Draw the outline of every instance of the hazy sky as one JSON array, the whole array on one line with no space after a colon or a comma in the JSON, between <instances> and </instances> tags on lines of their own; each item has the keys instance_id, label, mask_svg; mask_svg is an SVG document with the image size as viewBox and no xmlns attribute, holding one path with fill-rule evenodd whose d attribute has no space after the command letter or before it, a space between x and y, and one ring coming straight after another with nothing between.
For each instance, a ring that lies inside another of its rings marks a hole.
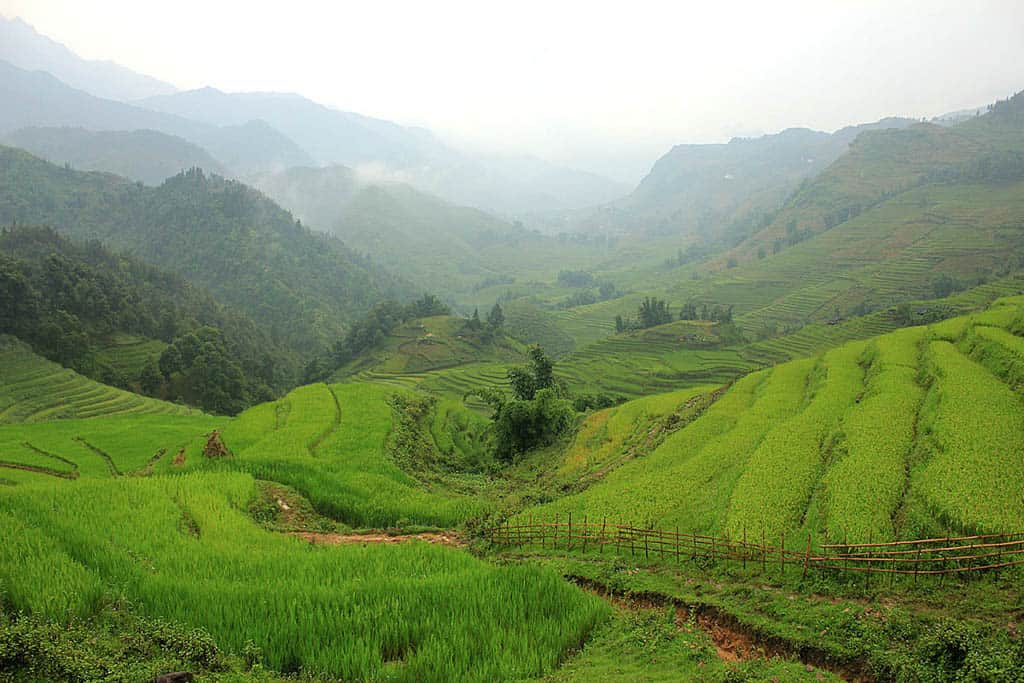
<instances>
[{"instance_id":1,"label":"hazy sky","mask_svg":"<svg viewBox=\"0 0 1024 683\"><path fill-rule=\"evenodd\" d=\"M0 0L0 14L19 16L85 57L109 59L187 89L209 84L227 91L260 90L293 91L336 107L428 127L454 141L486 150L520 151L633 180L674 143L726 141L731 136L805 126L828 130L889 115L928 116L983 104L1024 88L1024 0L884 0L792 2L657 2L431 0L335 2L82 0Z\"/></svg>"}]
</instances>

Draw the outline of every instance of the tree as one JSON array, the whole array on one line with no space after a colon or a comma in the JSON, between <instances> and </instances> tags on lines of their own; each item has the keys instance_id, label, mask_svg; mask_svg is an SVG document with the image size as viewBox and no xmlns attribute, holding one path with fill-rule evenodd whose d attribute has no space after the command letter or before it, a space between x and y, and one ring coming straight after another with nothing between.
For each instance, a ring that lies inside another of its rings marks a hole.
<instances>
[{"instance_id":1,"label":"tree","mask_svg":"<svg viewBox=\"0 0 1024 683\"><path fill-rule=\"evenodd\" d=\"M480 318L478 308L474 308L473 314L467 323L466 328L472 331L478 331L482 329L483 325Z\"/></svg>"},{"instance_id":2,"label":"tree","mask_svg":"<svg viewBox=\"0 0 1024 683\"><path fill-rule=\"evenodd\" d=\"M621 315L616 315L615 320L615 324L616 332L619 333L625 331L626 327L625 323Z\"/></svg>"},{"instance_id":3,"label":"tree","mask_svg":"<svg viewBox=\"0 0 1024 683\"><path fill-rule=\"evenodd\" d=\"M142 391L146 394L152 396L157 396L163 384L163 377L157 363L156 358L150 357L142 369L139 379L139 384Z\"/></svg>"},{"instance_id":4,"label":"tree","mask_svg":"<svg viewBox=\"0 0 1024 683\"><path fill-rule=\"evenodd\" d=\"M502 309L499 303L496 302L487 316L487 325L493 330L497 330L503 327L505 319Z\"/></svg>"},{"instance_id":5,"label":"tree","mask_svg":"<svg viewBox=\"0 0 1024 683\"><path fill-rule=\"evenodd\" d=\"M517 455L537 447L548 445L571 425L575 414L571 403L565 396L567 392L555 379L552 362L539 345L533 345L528 352L530 361L527 365L511 369L508 374L513 391L513 398L509 399L498 389L483 389L470 392L485 401L492 409L492 432L495 457L508 463Z\"/></svg>"}]
</instances>

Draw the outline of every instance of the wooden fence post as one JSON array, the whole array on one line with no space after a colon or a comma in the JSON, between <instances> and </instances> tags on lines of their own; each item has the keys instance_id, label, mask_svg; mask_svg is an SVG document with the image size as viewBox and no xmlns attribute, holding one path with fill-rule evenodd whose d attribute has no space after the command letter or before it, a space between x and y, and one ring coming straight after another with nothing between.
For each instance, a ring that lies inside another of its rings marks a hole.
<instances>
[{"instance_id":1,"label":"wooden fence post","mask_svg":"<svg viewBox=\"0 0 1024 683\"><path fill-rule=\"evenodd\" d=\"M743 553L742 558L744 572L746 568L747 554L747 540L745 524L744 523L743 530L743 535L742 539L743 547Z\"/></svg>"},{"instance_id":2,"label":"wooden fence post","mask_svg":"<svg viewBox=\"0 0 1024 683\"><path fill-rule=\"evenodd\" d=\"M921 553L921 549L919 545L917 552L914 567L914 582L916 585Z\"/></svg>"},{"instance_id":3,"label":"wooden fence post","mask_svg":"<svg viewBox=\"0 0 1024 683\"><path fill-rule=\"evenodd\" d=\"M582 551L585 555L586 550L588 531L588 518L586 514L584 517L583 530L582 547Z\"/></svg>"},{"instance_id":4,"label":"wooden fence post","mask_svg":"<svg viewBox=\"0 0 1024 683\"><path fill-rule=\"evenodd\" d=\"M784 575L785 569L785 535L784 530L781 534L780 555L780 575Z\"/></svg>"},{"instance_id":5,"label":"wooden fence post","mask_svg":"<svg viewBox=\"0 0 1024 683\"><path fill-rule=\"evenodd\" d=\"M762 570L763 574L767 574L766 562L767 550L765 534L765 529L763 525L762 528Z\"/></svg>"},{"instance_id":6,"label":"wooden fence post","mask_svg":"<svg viewBox=\"0 0 1024 683\"><path fill-rule=\"evenodd\" d=\"M644 529L643 533L644 543L644 547L645 559L649 559L649 547L648 543L649 535L649 531Z\"/></svg>"},{"instance_id":7,"label":"wooden fence post","mask_svg":"<svg viewBox=\"0 0 1024 683\"><path fill-rule=\"evenodd\" d=\"M808 532L807 537L806 551L805 560L802 581L806 579L809 567L810 553L811 542L810 538L810 534Z\"/></svg>"},{"instance_id":8,"label":"wooden fence post","mask_svg":"<svg viewBox=\"0 0 1024 683\"><path fill-rule=\"evenodd\" d=\"M675 528L675 550L677 565L679 564L680 556L680 543L679 530L678 525Z\"/></svg>"},{"instance_id":9,"label":"wooden fence post","mask_svg":"<svg viewBox=\"0 0 1024 683\"><path fill-rule=\"evenodd\" d=\"M606 520L606 516L603 516L602 521L601 535L600 548L600 554L604 555L603 554L603 550L605 543L605 534Z\"/></svg>"},{"instance_id":10,"label":"wooden fence post","mask_svg":"<svg viewBox=\"0 0 1024 683\"><path fill-rule=\"evenodd\" d=\"M570 511L568 515L566 550L570 550L572 541L572 512Z\"/></svg>"}]
</instances>

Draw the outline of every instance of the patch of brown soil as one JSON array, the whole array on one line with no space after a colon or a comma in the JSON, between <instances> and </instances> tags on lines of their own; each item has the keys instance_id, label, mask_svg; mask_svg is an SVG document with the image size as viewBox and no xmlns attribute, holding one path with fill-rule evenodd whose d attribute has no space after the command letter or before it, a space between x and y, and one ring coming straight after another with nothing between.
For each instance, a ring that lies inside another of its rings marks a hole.
<instances>
[{"instance_id":1,"label":"patch of brown soil","mask_svg":"<svg viewBox=\"0 0 1024 683\"><path fill-rule=\"evenodd\" d=\"M181 448L175 455L172 461L172 466L179 467L183 466L185 463L185 448Z\"/></svg>"},{"instance_id":2,"label":"patch of brown soil","mask_svg":"<svg viewBox=\"0 0 1024 683\"><path fill-rule=\"evenodd\" d=\"M843 680L859 683L874 680L856 662L844 667L830 661L826 654L806 648L792 648L785 642L775 638L765 638L741 624L732 616L709 605L696 605L694 609L697 625L710 636L720 659L729 662L739 662L777 657L796 657L804 664L808 673L818 669L829 670ZM661 608L671 604L676 612L675 622L678 629L688 628L690 609L685 605L659 593L636 593L625 595L615 593L599 582L581 576L566 576L576 585L597 595L620 607L629 609L646 608ZM823 675L819 671L817 678L822 679Z\"/></svg>"},{"instance_id":3,"label":"patch of brown soil","mask_svg":"<svg viewBox=\"0 0 1024 683\"><path fill-rule=\"evenodd\" d=\"M391 544L407 542L416 540L455 547L464 547L466 543L453 532L445 532L391 535L383 533L351 534L343 534L308 532L292 532L291 535L301 538L315 545L370 544Z\"/></svg>"}]
</instances>

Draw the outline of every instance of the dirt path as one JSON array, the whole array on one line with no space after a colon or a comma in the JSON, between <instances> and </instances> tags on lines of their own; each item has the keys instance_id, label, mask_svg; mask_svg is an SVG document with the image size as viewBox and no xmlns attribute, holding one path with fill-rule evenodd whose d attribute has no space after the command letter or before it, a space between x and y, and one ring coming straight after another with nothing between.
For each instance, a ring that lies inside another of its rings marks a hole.
<instances>
[{"instance_id":1,"label":"dirt path","mask_svg":"<svg viewBox=\"0 0 1024 683\"><path fill-rule=\"evenodd\" d=\"M310 532L293 532L289 534L303 539L314 545L373 544L391 544L407 542L416 540L455 547L464 547L466 543L453 532L448 531L444 532L431 532L427 533L390 535L382 533L352 534L341 534Z\"/></svg>"},{"instance_id":2,"label":"dirt path","mask_svg":"<svg viewBox=\"0 0 1024 683\"><path fill-rule=\"evenodd\" d=\"M796 658L808 667L808 672L818 669L828 670L843 680L860 683L872 680L871 676L863 672L859 666L839 667L823 653L794 648L776 638L763 638L743 625L726 613L707 605L700 605L693 610L696 624L709 635L721 660L729 662L739 662L777 657ZM691 610L686 606L661 594L637 594L626 596L608 590L604 585L580 576L565 577L580 587L599 596L617 606L625 609L674 607L676 615L675 622L678 629L685 628L691 617Z\"/></svg>"}]
</instances>

